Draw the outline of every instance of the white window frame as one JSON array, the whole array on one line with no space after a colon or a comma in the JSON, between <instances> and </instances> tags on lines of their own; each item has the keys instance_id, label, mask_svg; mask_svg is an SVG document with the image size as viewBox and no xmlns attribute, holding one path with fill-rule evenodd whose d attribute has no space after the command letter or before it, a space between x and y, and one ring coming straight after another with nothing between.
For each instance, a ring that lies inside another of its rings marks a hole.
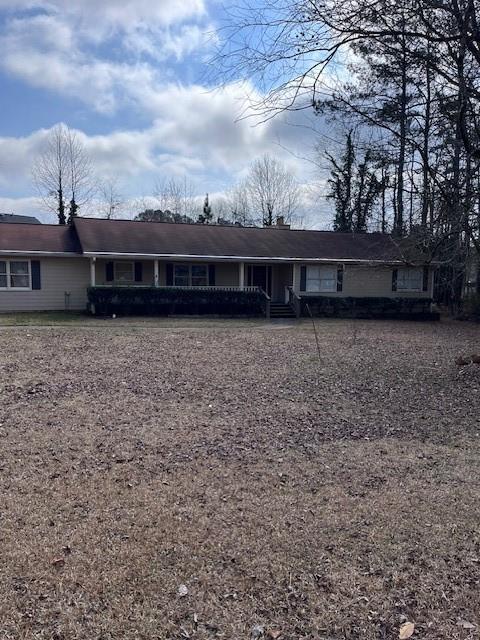
<instances>
[{"instance_id":1,"label":"white window frame","mask_svg":"<svg viewBox=\"0 0 480 640\"><path fill-rule=\"evenodd\" d=\"M193 288L205 286L209 286L209 271L208 264L200 263L174 263L173 268L173 286L187 286ZM199 266L205 268L206 272L206 285L192 285L192 267L197 267ZM188 267L188 285L177 285L176 282L176 272L175 274L176 267Z\"/></svg>"},{"instance_id":2,"label":"white window frame","mask_svg":"<svg viewBox=\"0 0 480 640\"><path fill-rule=\"evenodd\" d=\"M135 282L135 266L133 261L114 261L114 282L119 283L125 283L127 284ZM130 264L131 270L132 278L127 280L122 278L121 280L117 278L117 265L125 266Z\"/></svg>"},{"instance_id":3,"label":"white window frame","mask_svg":"<svg viewBox=\"0 0 480 640\"><path fill-rule=\"evenodd\" d=\"M338 268L335 266L306 265L306 275L305 290L309 293L330 293L337 292ZM324 285L325 281L331 281L332 283L331 287ZM333 272L333 277L326 277L327 272ZM313 277L313 269L318 275ZM318 283L316 287L312 283Z\"/></svg>"},{"instance_id":4,"label":"white window frame","mask_svg":"<svg viewBox=\"0 0 480 640\"><path fill-rule=\"evenodd\" d=\"M5 287L0 286L0 291L32 291L32 284L31 259L21 259L17 258L13 259L8 259L0 257L0 262L6 262L6 274L7 286ZM11 286L11 272L10 263L14 262L24 262L28 264L28 287L15 287Z\"/></svg>"},{"instance_id":5,"label":"white window frame","mask_svg":"<svg viewBox=\"0 0 480 640\"><path fill-rule=\"evenodd\" d=\"M403 267L397 269L397 274L396 291L423 291L423 268L419 267ZM418 280L418 285L414 286L413 287L411 283L413 279L412 276L412 272L416 272L417 276L414 281Z\"/></svg>"}]
</instances>

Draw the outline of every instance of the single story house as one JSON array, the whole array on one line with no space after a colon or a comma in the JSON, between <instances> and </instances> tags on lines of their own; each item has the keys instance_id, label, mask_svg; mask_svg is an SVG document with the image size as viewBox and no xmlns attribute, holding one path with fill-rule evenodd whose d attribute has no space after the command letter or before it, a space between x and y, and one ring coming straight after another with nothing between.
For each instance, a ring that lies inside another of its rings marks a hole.
<instances>
[{"instance_id":1,"label":"single story house","mask_svg":"<svg viewBox=\"0 0 480 640\"><path fill-rule=\"evenodd\" d=\"M213 225L156 223L78 217L70 226L26 224L0 225L0 312L63 310L91 310L98 313L126 312L169 313L226 313L230 315L297 315L309 313L316 315L382 315L429 314L433 291L434 268L424 260L407 260L400 246L391 236L377 233L352 234L307 230L292 230L281 222L277 227L261 228Z\"/></svg>"}]
</instances>

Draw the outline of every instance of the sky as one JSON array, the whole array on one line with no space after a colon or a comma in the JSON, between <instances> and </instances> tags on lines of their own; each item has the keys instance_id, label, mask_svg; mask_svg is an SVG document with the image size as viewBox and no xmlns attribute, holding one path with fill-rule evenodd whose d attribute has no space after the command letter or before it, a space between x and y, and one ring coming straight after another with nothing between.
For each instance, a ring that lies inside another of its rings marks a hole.
<instances>
[{"instance_id":1,"label":"sky","mask_svg":"<svg viewBox=\"0 0 480 640\"><path fill-rule=\"evenodd\" d=\"M55 217L42 208L31 177L32 162L41 151L52 127L62 122L74 129L90 155L100 180L114 178L126 202L125 216L134 215L135 203L153 193L155 183L171 178L188 178L197 195L223 193L237 180L245 176L252 161L263 153L270 153L284 162L303 187L305 206L308 210L308 227L327 226L325 203L309 185L320 178L314 164L304 159L311 157L318 141L310 129L318 124L311 113L283 114L262 124L253 118L240 118L251 100L262 98L252 79L222 84L212 81L212 56L219 38L224 8L217 0L0 0L0 105L0 211L38 215L43 222L55 222Z\"/></svg>"}]
</instances>

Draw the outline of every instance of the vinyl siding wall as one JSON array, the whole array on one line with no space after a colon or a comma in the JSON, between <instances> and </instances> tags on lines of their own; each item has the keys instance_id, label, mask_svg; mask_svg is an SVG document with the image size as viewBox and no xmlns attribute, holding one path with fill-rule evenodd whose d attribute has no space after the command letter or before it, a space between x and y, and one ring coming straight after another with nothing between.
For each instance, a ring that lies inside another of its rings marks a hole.
<instances>
[{"instance_id":1,"label":"vinyl siding wall","mask_svg":"<svg viewBox=\"0 0 480 640\"><path fill-rule=\"evenodd\" d=\"M239 282L239 268L238 263L215 263L215 286L238 286ZM154 283L154 260L142 260L142 281L134 283L131 285L152 286ZM133 262L128 260L123 261L119 260L111 260L97 259L96 264L96 285L115 285L116 282L106 282L106 264L109 262ZM166 286L166 265L168 261L159 261L159 286ZM181 264L195 264L194 262L182 261Z\"/></svg>"},{"instance_id":2,"label":"vinyl siding wall","mask_svg":"<svg viewBox=\"0 0 480 640\"><path fill-rule=\"evenodd\" d=\"M90 283L90 263L88 258L77 257L67 258L42 258L31 256L41 263L41 290L16 291L0 290L0 312L65 310L65 291L70 293L70 310L85 310L87 303L87 289ZM345 265L342 292L309 293L300 291L300 265L296 264L295 273L295 290L303 296L376 297L399 297L430 298L432 293L433 268L429 273L429 285L427 291L392 291L392 267ZM215 263L216 286L239 286L239 263ZM275 265L273 278L274 296L278 299L282 299L281 289L292 280L292 265ZM153 286L154 268L152 260L143 260L141 285ZM99 259L96 262L96 285L113 284L107 283L105 277L107 260ZM159 261L159 286L166 286L166 261ZM6 259L20 259L15 256L5 256Z\"/></svg>"},{"instance_id":3,"label":"vinyl siding wall","mask_svg":"<svg viewBox=\"0 0 480 640\"><path fill-rule=\"evenodd\" d=\"M70 292L70 310L85 310L87 303L87 288L89 284L89 260L84 258L54 258L30 257L20 258L16 256L2 256L2 259L31 259L40 261L41 289L37 290L20 290L14 291L0 290L0 312L65 310L65 293Z\"/></svg>"},{"instance_id":4,"label":"vinyl siding wall","mask_svg":"<svg viewBox=\"0 0 480 640\"><path fill-rule=\"evenodd\" d=\"M131 283L134 285L152 286L154 283L154 262L150 260L143 260L139 261L129 260L111 260L97 259L95 265L95 269L96 285L100 286L105 285L112 285L119 284L114 281L107 282L106 277L106 265L110 262L118 263L125 262L142 262L142 282ZM159 270L160 284L165 282L165 264L160 262L159 265Z\"/></svg>"},{"instance_id":5,"label":"vinyl siding wall","mask_svg":"<svg viewBox=\"0 0 480 640\"><path fill-rule=\"evenodd\" d=\"M428 291L392 291L392 267L351 265L344 265L343 284L342 292L306 292L300 291L300 286L298 282L296 289L302 296L327 296L350 297L381 297L404 298L428 298L432 297L432 279L434 276L434 269L429 269Z\"/></svg>"}]
</instances>

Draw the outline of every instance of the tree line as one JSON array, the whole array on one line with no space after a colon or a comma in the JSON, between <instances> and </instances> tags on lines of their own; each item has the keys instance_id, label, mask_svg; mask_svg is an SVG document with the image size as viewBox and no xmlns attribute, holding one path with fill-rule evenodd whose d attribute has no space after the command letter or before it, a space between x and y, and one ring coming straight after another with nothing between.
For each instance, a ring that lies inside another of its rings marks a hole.
<instances>
[{"instance_id":1,"label":"tree line","mask_svg":"<svg viewBox=\"0 0 480 640\"><path fill-rule=\"evenodd\" d=\"M246 178L236 183L224 194L211 199L207 193L203 201L196 194L193 184L187 177L158 179L149 198L138 199L134 204L135 220L177 223L224 224L272 226L279 217L290 223L297 215L300 202L300 188L295 178L279 160L266 154L253 161ZM93 201L97 208L96 214L106 218L119 217L126 205L126 200L121 193L118 178L114 176L99 179L87 150L75 132L61 123L52 129L48 137L43 151L35 158L32 171L34 182L46 209L55 213L60 225L68 224L81 212L87 211Z\"/></svg>"},{"instance_id":2,"label":"tree line","mask_svg":"<svg viewBox=\"0 0 480 640\"><path fill-rule=\"evenodd\" d=\"M282 111L307 109L338 124L344 131L343 149L335 156L327 155L331 171L327 194L335 206L335 229L360 232L372 229L392 232L396 237L413 236L443 265L444 295L450 299L458 298L465 283L465 266L470 256L480 254L480 45L479 0L282 0L257 4L253 12L250 3L240 0L229 13L217 59L224 79L257 78L267 87L263 98L254 106L263 116L270 117Z\"/></svg>"}]
</instances>

